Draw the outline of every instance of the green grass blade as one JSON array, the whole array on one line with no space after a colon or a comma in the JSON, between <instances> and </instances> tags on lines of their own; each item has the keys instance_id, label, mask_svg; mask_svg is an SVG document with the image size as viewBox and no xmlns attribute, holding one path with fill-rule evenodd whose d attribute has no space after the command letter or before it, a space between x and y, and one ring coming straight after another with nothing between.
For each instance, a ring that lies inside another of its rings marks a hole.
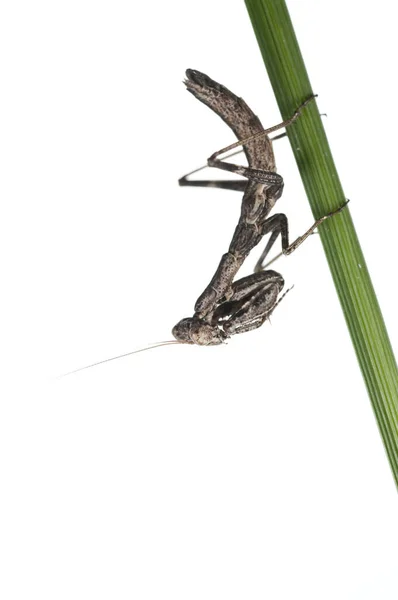
<instances>
[{"instance_id":1,"label":"green grass blade","mask_svg":"<svg viewBox=\"0 0 398 600\"><path fill-rule=\"evenodd\" d=\"M345 209L341 214L326 221L319 229L321 239L359 363L380 430L397 486L398 484L398 369L380 309L349 211ZM289 118L302 101L313 93L286 5L285 0L245 0L246 4L268 73L283 119ZM317 218L341 206L346 200L332 157L322 122L315 101L304 110L302 115L287 132L314 216Z\"/></svg>"}]
</instances>

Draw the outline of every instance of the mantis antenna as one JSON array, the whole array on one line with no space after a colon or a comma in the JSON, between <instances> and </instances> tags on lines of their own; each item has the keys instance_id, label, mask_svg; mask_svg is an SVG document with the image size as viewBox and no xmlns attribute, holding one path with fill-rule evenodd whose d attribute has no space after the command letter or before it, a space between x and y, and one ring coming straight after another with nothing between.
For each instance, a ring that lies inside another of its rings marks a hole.
<instances>
[{"instance_id":1,"label":"mantis antenna","mask_svg":"<svg viewBox=\"0 0 398 600\"><path fill-rule=\"evenodd\" d=\"M169 340L167 341L157 342L147 347L143 348L120 355L97 362L77 369L66 373L59 376L56 378L59 379L65 377L78 372L84 370L115 360L122 358L141 352L153 349L159 347L169 345L181 344L182 342L175 340Z\"/></svg>"}]
</instances>

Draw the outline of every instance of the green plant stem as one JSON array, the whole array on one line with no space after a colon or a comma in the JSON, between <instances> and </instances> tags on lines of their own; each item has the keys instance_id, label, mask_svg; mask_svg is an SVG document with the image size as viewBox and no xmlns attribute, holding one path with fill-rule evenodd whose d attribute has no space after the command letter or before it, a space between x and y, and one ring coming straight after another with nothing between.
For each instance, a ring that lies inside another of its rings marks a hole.
<instances>
[{"instance_id":1,"label":"green plant stem","mask_svg":"<svg viewBox=\"0 0 398 600\"><path fill-rule=\"evenodd\" d=\"M321 239L355 350L395 479L398 486L398 373L397 366L379 306L349 211L345 209L340 215L326 221L319 229ZM286 5L285 0L245 0L246 4L268 73L283 119L288 118L301 103L313 93ZM332 157L320 116L315 101L304 110L303 114L287 132L313 213L317 218L343 205L345 197Z\"/></svg>"}]
</instances>

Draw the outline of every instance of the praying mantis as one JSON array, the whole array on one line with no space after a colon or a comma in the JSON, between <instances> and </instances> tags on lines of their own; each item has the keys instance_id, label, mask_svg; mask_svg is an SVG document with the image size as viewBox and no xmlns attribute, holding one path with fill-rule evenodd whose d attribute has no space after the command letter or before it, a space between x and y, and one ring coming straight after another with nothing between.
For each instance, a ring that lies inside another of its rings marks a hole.
<instances>
[{"instance_id":1,"label":"praying mantis","mask_svg":"<svg viewBox=\"0 0 398 600\"><path fill-rule=\"evenodd\" d=\"M316 221L304 234L289 244L288 223L287 216L281 213L268 216L283 191L283 178L277 172L270 133L292 125L299 117L302 111L316 96L311 96L302 103L290 118L268 129L263 129L261 122L244 101L225 87L199 71L187 69L185 86L199 100L208 106L228 124L240 141L213 154L208 160L208 166L228 171L245 177L248 181L189 181L187 175L180 179L180 185L215 187L243 192L241 214L228 250L223 256L211 281L197 300L193 317L182 319L172 330L174 337L182 343L205 345L219 345L232 335L249 331L260 327L270 316L282 298L281 294L285 281L280 274L272 270L265 270L264 261L280 234L283 254L289 255L326 219L340 212L346 204ZM253 274L234 282L234 278L250 252L266 234L271 234ZM246 167L222 161L219 156L239 146L243 146L248 163Z\"/></svg>"},{"instance_id":2,"label":"praying mantis","mask_svg":"<svg viewBox=\"0 0 398 600\"><path fill-rule=\"evenodd\" d=\"M187 90L216 113L233 131L238 141L214 153L207 161L207 166L242 175L246 180L191 180L187 178L200 168L179 179L180 186L218 187L243 193L240 217L227 252L223 254L214 275L195 303L193 316L181 319L172 329L174 339L101 361L71 372L72 373L139 352L170 344L194 344L202 346L212 346L222 344L233 335L254 330L266 322L287 292L283 293L284 279L278 272L266 268L265 260L277 239L281 237L282 254L288 255L298 248L315 230L325 220L341 212L349 202L316 220L310 228L293 242L289 243L288 221L285 214L279 213L269 216L277 201L282 195L284 184L282 176L276 172L276 166L272 142L286 134L270 138L268 134L293 125L307 105L315 99L314 95L304 100L291 117L272 127L264 129L259 119L244 101L225 87L199 71L187 69L185 83ZM252 274L234 281L236 275L251 251L268 233L270 236ZM243 148L249 166L235 165L218 157L240 146Z\"/></svg>"}]
</instances>

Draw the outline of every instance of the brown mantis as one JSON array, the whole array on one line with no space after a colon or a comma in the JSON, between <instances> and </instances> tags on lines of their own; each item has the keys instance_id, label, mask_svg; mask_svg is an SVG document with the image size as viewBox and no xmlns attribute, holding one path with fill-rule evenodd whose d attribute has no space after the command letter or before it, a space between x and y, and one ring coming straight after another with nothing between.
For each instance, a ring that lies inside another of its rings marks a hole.
<instances>
[{"instance_id":1,"label":"brown mantis","mask_svg":"<svg viewBox=\"0 0 398 600\"><path fill-rule=\"evenodd\" d=\"M243 100L218 83L202 73L190 69L186 71L187 79L184 84L191 93L215 112L229 125L240 141L213 154L208 160L208 166L228 171L245 177L248 181L189 181L186 176L180 179L180 185L208 186L241 191L243 195L240 218L227 253L223 255L214 276L196 302L193 317L183 319L173 329L173 335L179 342L202 345L218 345L234 334L246 332L259 327L267 320L281 299L279 295L285 285L282 276L275 271L265 270L264 261L279 235L281 235L282 254L290 254L326 219L342 210L344 206L320 218L301 236L289 245L288 222L284 214L268 215L283 192L283 178L277 173L271 139L267 135L295 122L306 105L313 100L314 95L305 100L290 118L273 127L264 130L258 118ZM268 232L270 237L252 275L233 282L235 276L250 252ZM249 167L239 166L220 160L218 156L242 144Z\"/></svg>"},{"instance_id":2,"label":"brown mantis","mask_svg":"<svg viewBox=\"0 0 398 600\"><path fill-rule=\"evenodd\" d=\"M289 245L288 222L287 217L281 213L268 216L283 192L283 179L276 171L272 141L286 134L270 138L269 134L293 124L299 117L302 111L316 96L311 96L302 103L290 118L268 129L263 129L261 122L244 101L226 88L198 71L187 69L185 86L199 100L208 106L228 124L239 140L215 153L208 159L207 166L217 168L243 176L247 181L232 180L222 181L192 181L188 179L195 171L181 178L178 183L183 186L215 187L243 192L241 214L228 250L223 256L211 281L196 301L194 315L178 322L172 330L175 340L163 342L87 366L83 369L156 347L171 344L219 345L235 334L249 331L259 327L268 319L286 293L282 294L284 283L283 277L275 271L266 269L264 261L280 234L283 254L290 254L326 219L340 212L347 204L320 218L301 236ZM271 234L252 275L234 281L235 276L250 252L266 234ZM248 161L247 167L225 162L218 157L223 154L241 145Z\"/></svg>"}]
</instances>

